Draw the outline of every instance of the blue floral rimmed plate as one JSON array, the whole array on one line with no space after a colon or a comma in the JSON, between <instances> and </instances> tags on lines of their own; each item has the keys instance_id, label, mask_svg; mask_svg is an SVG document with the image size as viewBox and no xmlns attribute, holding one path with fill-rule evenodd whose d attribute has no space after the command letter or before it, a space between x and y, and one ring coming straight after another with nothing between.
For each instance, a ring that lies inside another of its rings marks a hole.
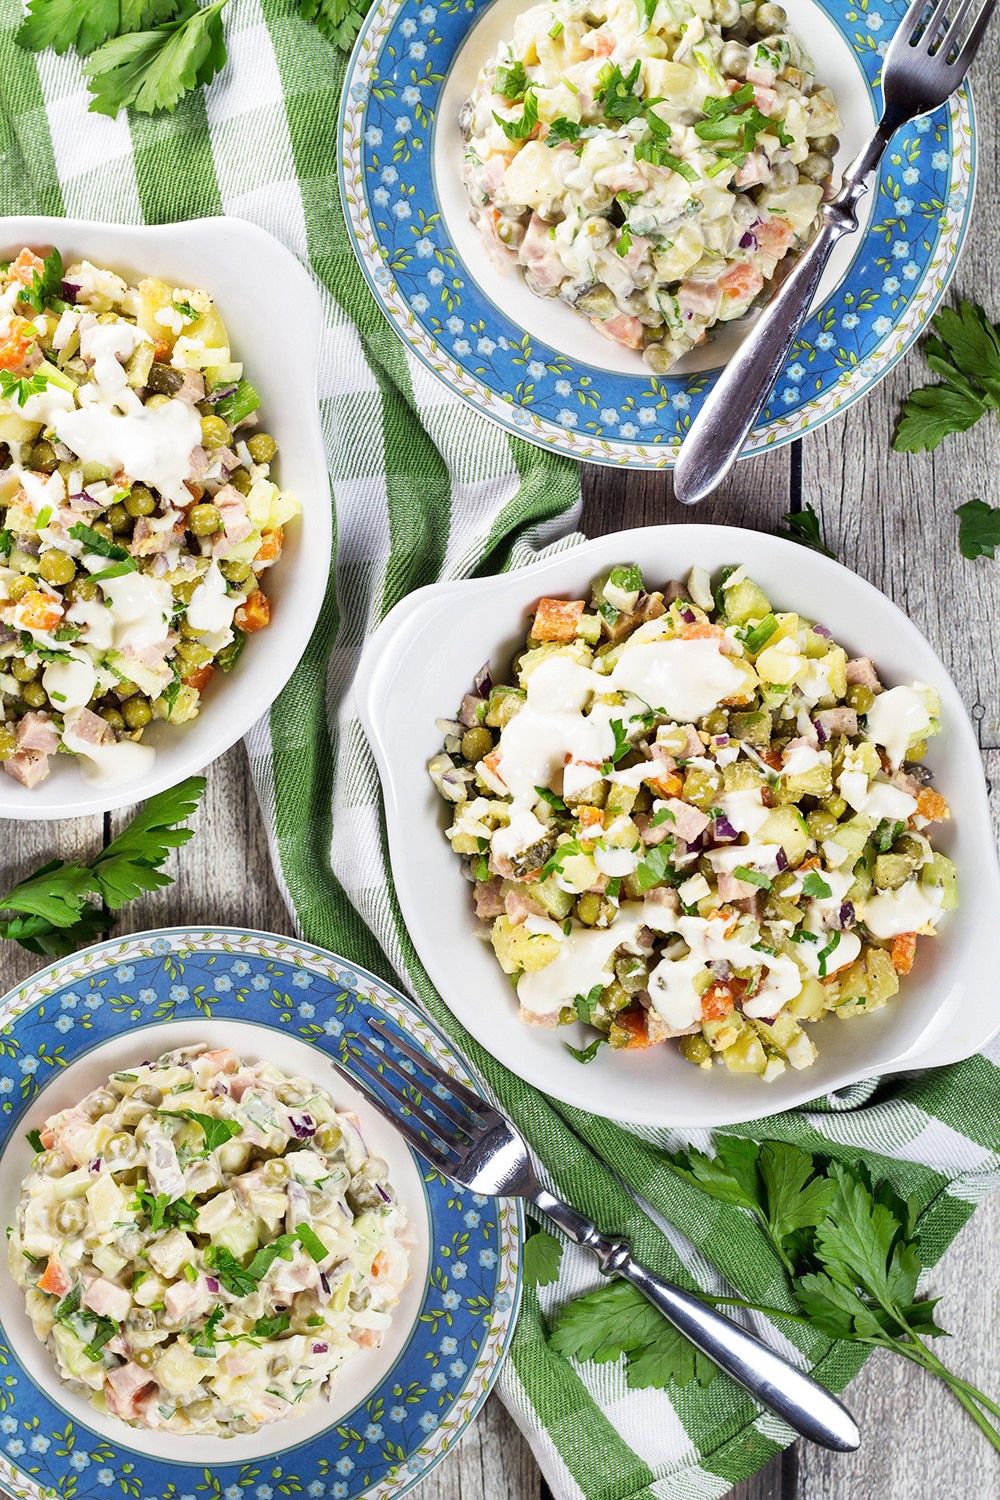
<instances>
[{"instance_id":1,"label":"blue floral rimmed plate","mask_svg":"<svg viewBox=\"0 0 1000 1500\"><path fill-rule=\"evenodd\" d=\"M510 30L523 0L383 0L371 10L351 58L341 104L340 186L351 237L366 278L394 328L414 356L456 394L512 432L580 459L645 468L667 466L741 331L734 324L665 377L654 377L635 354L613 348L565 305L533 297L516 273L504 277L486 265L467 215L460 173L462 142L456 117L483 61ZM874 191L862 205L864 231L840 243L819 296L744 453L781 445L811 430L865 394L913 344L945 290L966 231L972 202L976 151L971 100L964 90L948 106L900 131L883 160ZM818 76L833 88L845 123L835 169L842 170L874 126L878 111L880 62L908 0L790 0L789 21L818 63Z\"/></svg>"},{"instance_id":2,"label":"blue floral rimmed plate","mask_svg":"<svg viewBox=\"0 0 1000 1500\"><path fill-rule=\"evenodd\" d=\"M461 1193L427 1168L326 1059L348 1057L347 1042L367 1017L379 1017L472 1087L477 1087L443 1036L413 1005L364 970L302 942L243 930L177 928L104 943L50 966L0 1002L0 1196L5 1223L9 1224L32 1152L24 1133L130 1062L197 1040L267 1060L324 1084L342 1107L355 1108L369 1146L384 1158L414 1230L410 1279L381 1350L361 1350L343 1369L329 1401L252 1435L225 1440L134 1431L59 1386L49 1355L31 1332L20 1289L0 1271L0 1485L19 1498L123 1496L135 1500L272 1500L293 1496L356 1500L401 1495L449 1451L486 1399L511 1339L519 1302L522 1223L519 1204Z\"/></svg>"}]
</instances>

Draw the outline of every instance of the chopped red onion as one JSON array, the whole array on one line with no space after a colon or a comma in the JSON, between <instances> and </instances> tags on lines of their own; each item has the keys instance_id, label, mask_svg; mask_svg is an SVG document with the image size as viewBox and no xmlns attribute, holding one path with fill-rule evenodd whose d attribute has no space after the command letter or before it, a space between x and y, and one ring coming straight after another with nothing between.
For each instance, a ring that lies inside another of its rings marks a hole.
<instances>
[{"instance_id":1,"label":"chopped red onion","mask_svg":"<svg viewBox=\"0 0 1000 1500\"><path fill-rule=\"evenodd\" d=\"M70 301L75 301L76 296L80 289L80 285L63 280L61 283L61 293L63 300Z\"/></svg>"},{"instance_id":2,"label":"chopped red onion","mask_svg":"<svg viewBox=\"0 0 1000 1500\"><path fill-rule=\"evenodd\" d=\"M226 385L217 387L207 394L205 399L210 403L214 405L226 397L234 393L237 388L236 383Z\"/></svg>"},{"instance_id":3,"label":"chopped red onion","mask_svg":"<svg viewBox=\"0 0 1000 1500\"><path fill-rule=\"evenodd\" d=\"M736 840L739 836L737 831L725 816L721 816L714 820L714 835L717 840Z\"/></svg>"},{"instance_id":4,"label":"chopped red onion","mask_svg":"<svg viewBox=\"0 0 1000 1500\"><path fill-rule=\"evenodd\" d=\"M730 978L733 971L732 966L728 960L710 960L707 966L710 968L717 978L724 980Z\"/></svg>"},{"instance_id":5,"label":"chopped red onion","mask_svg":"<svg viewBox=\"0 0 1000 1500\"><path fill-rule=\"evenodd\" d=\"M751 230L746 230L739 240L739 247L743 249L757 249L757 239L755 235Z\"/></svg>"},{"instance_id":6,"label":"chopped red onion","mask_svg":"<svg viewBox=\"0 0 1000 1500\"><path fill-rule=\"evenodd\" d=\"M99 1157L90 1161L88 1171L95 1176L101 1172L103 1165L103 1160Z\"/></svg>"},{"instance_id":7,"label":"chopped red onion","mask_svg":"<svg viewBox=\"0 0 1000 1500\"><path fill-rule=\"evenodd\" d=\"M839 927L843 930L854 925L856 919L855 910L853 903L849 901L845 901L840 908L838 918Z\"/></svg>"},{"instance_id":8,"label":"chopped red onion","mask_svg":"<svg viewBox=\"0 0 1000 1500\"><path fill-rule=\"evenodd\" d=\"M722 734L714 736L714 744L717 746L724 746L728 744L730 738L728 734Z\"/></svg>"},{"instance_id":9,"label":"chopped red onion","mask_svg":"<svg viewBox=\"0 0 1000 1500\"><path fill-rule=\"evenodd\" d=\"M685 623L695 623L697 618L694 612L688 609L686 609L681 611L681 616Z\"/></svg>"},{"instance_id":10,"label":"chopped red onion","mask_svg":"<svg viewBox=\"0 0 1000 1500\"><path fill-rule=\"evenodd\" d=\"M320 1274L320 1279L321 1289L328 1298L332 1289L326 1273L321 1271Z\"/></svg>"},{"instance_id":11,"label":"chopped red onion","mask_svg":"<svg viewBox=\"0 0 1000 1500\"><path fill-rule=\"evenodd\" d=\"M328 1344L324 1343L314 1343L312 1346L312 1352L315 1354L319 1354L328 1352Z\"/></svg>"},{"instance_id":12,"label":"chopped red onion","mask_svg":"<svg viewBox=\"0 0 1000 1500\"><path fill-rule=\"evenodd\" d=\"M206 1279L206 1286L210 1293L217 1294L220 1290L220 1283L215 1277L209 1276Z\"/></svg>"},{"instance_id":13,"label":"chopped red onion","mask_svg":"<svg viewBox=\"0 0 1000 1500\"><path fill-rule=\"evenodd\" d=\"M775 858L775 862L779 871L782 872L788 868L788 861L783 847L778 846Z\"/></svg>"},{"instance_id":14,"label":"chopped red onion","mask_svg":"<svg viewBox=\"0 0 1000 1500\"><path fill-rule=\"evenodd\" d=\"M491 664L487 662L478 671L474 680L474 691L477 696L486 698L492 690L493 684Z\"/></svg>"},{"instance_id":15,"label":"chopped red onion","mask_svg":"<svg viewBox=\"0 0 1000 1500\"><path fill-rule=\"evenodd\" d=\"M826 639L833 639L832 632L826 627L819 624L813 624L813 632Z\"/></svg>"},{"instance_id":16,"label":"chopped red onion","mask_svg":"<svg viewBox=\"0 0 1000 1500\"><path fill-rule=\"evenodd\" d=\"M375 1181L375 1185L376 1189L385 1204L391 1205L392 1201L390 1196L379 1182Z\"/></svg>"},{"instance_id":17,"label":"chopped red onion","mask_svg":"<svg viewBox=\"0 0 1000 1500\"><path fill-rule=\"evenodd\" d=\"M289 1122L295 1134L298 1139L311 1139L316 1133L316 1123L312 1116L305 1111L297 1112L289 1111L288 1116Z\"/></svg>"},{"instance_id":18,"label":"chopped red onion","mask_svg":"<svg viewBox=\"0 0 1000 1500\"><path fill-rule=\"evenodd\" d=\"M819 721L815 721L814 726L819 744L825 744L829 738L828 732L823 724Z\"/></svg>"},{"instance_id":19,"label":"chopped red onion","mask_svg":"<svg viewBox=\"0 0 1000 1500\"><path fill-rule=\"evenodd\" d=\"M480 722L479 711L485 703L485 699L474 694L466 694L463 698L459 714L460 727L469 728L477 727Z\"/></svg>"}]
</instances>

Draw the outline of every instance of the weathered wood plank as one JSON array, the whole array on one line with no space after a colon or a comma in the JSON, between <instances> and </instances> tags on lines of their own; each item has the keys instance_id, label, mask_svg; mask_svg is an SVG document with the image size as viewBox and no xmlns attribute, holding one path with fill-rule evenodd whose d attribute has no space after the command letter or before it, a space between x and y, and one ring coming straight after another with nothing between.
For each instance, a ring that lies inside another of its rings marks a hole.
<instances>
[{"instance_id":1,"label":"weathered wood plank","mask_svg":"<svg viewBox=\"0 0 1000 1500\"><path fill-rule=\"evenodd\" d=\"M694 508L682 506L674 498L671 474L661 471L644 473L586 465L581 472L585 504L583 529L589 537L637 526L690 522L731 525L771 531L790 506L791 449L786 447L764 456L741 462L713 498Z\"/></svg>"}]
</instances>

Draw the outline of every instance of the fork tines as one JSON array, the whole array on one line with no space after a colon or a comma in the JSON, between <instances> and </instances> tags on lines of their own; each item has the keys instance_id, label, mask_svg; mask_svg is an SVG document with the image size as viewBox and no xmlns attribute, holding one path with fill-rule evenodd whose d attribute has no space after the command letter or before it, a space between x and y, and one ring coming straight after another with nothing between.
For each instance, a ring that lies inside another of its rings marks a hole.
<instances>
[{"instance_id":1,"label":"fork tines","mask_svg":"<svg viewBox=\"0 0 1000 1500\"><path fill-rule=\"evenodd\" d=\"M915 0L901 22L897 35L913 49L955 68L957 77L966 70L977 50L993 12L997 0ZM973 19L963 46L958 45L971 15Z\"/></svg>"}]
</instances>

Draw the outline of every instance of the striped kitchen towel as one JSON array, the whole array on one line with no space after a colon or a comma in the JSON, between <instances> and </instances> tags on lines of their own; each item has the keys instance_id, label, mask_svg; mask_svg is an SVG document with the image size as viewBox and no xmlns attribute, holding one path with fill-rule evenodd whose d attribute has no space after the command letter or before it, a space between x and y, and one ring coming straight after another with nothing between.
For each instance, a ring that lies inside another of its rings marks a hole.
<instances>
[{"instance_id":1,"label":"striped kitchen towel","mask_svg":"<svg viewBox=\"0 0 1000 1500\"><path fill-rule=\"evenodd\" d=\"M436 579L513 567L570 538L579 507L579 475L571 464L502 433L459 403L405 353L369 296L350 250L337 194L335 121L345 61L288 0L231 0L224 17L231 64L209 89L186 99L173 117L107 119L90 113L78 60L46 54L37 59L14 46L18 0L0 0L0 193L4 213L42 213L150 224L224 212L252 220L280 238L311 269L323 289L325 312L320 398L336 514L337 550L322 621L290 686L251 737L251 759L281 886L303 935L406 985L465 1052L534 1145L552 1187L609 1230L629 1233L644 1260L680 1281L718 1290L726 1277L759 1302L781 1296L781 1272L744 1216L662 1170L657 1148L679 1142L668 1134L640 1133L556 1105L502 1069L456 1024L427 980L398 915L385 858L377 775L351 703L351 677L368 633L405 592ZM560 1500L708 1500L751 1473L790 1440L790 1433L725 1380L670 1393L629 1388L622 1365L574 1365L553 1352L545 1332L561 1303L598 1282L593 1260L568 1248L556 1284L529 1291L500 1388ZM928 1205L922 1222L924 1255L936 1260L998 1174L998 1127L975 1104L997 1090L1000 1050L955 1068L878 1088L873 1083L812 1109L763 1121L752 1132L854 1160L860 1157ZM796 1349L831 1387L841 1388L861 1363L857 1348L834 1344L805 1326L766 1330L777 1345ZM623 1184L678 1230L665 1235Z\"/></svg>"}]
</instances>

